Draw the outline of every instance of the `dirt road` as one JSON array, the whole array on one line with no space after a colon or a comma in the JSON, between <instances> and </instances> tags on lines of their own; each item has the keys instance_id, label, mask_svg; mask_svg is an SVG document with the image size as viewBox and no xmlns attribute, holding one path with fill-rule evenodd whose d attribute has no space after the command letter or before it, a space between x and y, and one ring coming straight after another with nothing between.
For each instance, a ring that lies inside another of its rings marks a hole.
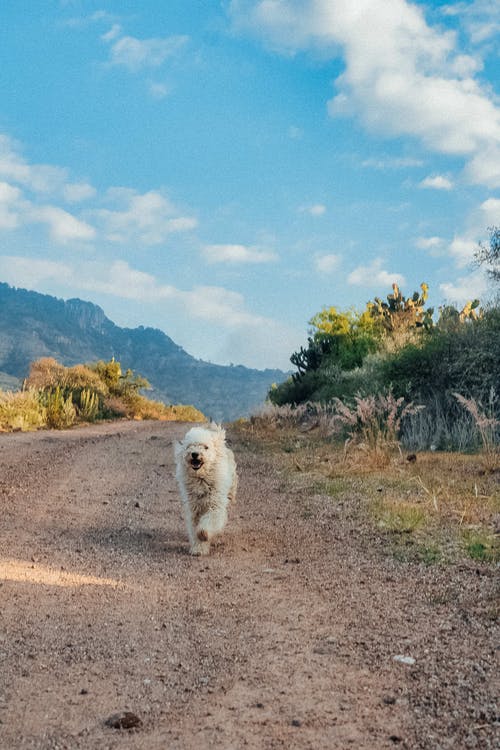
<instances>
[{"instance_id":1,"label":"dirt road","mask_svg":"<svg viewBox=\"0 0 500 750\"><path fill-rule=\"evenodd\" d=\"M186 432L184 424L123 422L59 432L0 435L0 747L4 750L137 748L151 750L206 748L295 749L462 748L497 748L497 679L494 571L468 562L459 567L406 565L388 557L356 509L360 498L337 500L317 494L305 476L291 477L276 457L233 441L240 473L240 493L225 534L208 558L190 558L173 475L172 441ZM105 725L110 715L130 711L142 723L131 731Z\"/></svg>"}]
</instances>

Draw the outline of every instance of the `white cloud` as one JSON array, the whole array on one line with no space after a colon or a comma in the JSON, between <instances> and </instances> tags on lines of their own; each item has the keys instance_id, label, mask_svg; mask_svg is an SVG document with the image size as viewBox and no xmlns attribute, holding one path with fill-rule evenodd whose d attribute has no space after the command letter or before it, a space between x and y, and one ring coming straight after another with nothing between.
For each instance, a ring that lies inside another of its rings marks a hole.
<instances>
[{"instance_id":1,"label":"white cloud","mask_svg":"<svg viewBox=\"0 0 500 750\"><path fill-rule=\"evenodd\" d=\"M78 219L68 212L58 207L49 205L43 206L36 206L32 205L28 210L26 216L31 223L39 223L46 224L49 228L51 237L57 242L64 244L74 241L86 241L94 239L96 235L95 229L89 224Z\"/></svg>"},{"instance_id":2,"label":"white cloud","mask_svg":"<svg viewBox=\"0 0 500 750\"><path fill-rule=\"evenodd\" d=\"M314 265L316 270L320 273L329 274L338 269L341 262L341 256L334 254L325 254L323 255L316 255L314 259Z\"/></svg>"},{"instance_id":3,"label":"white cloud","mask_svg":"<svg viewBox=\"0 0 500 750\"><path fill-rule=\"evenodd\" d=\"M243 294L220 287L208 286L196 286L191 291L177 292L177 298L183 305L186 311L191 317L213 322L226 328L238 328L243 325L263 325L266 319L261 316L252 314L245 310Z\"/></svg>"},{"instance_id":4,"label":"white cloud","mask_svg":"<svg viewBox=\"0 0 500 750\"><path fill-rule=\"evenodd\" d=\"M291 368L290 357L291 353L298 350L300 346L304 344L304 330L298 330L274 320L266 319L265 325L258 323L254 325L243 326L236 331L228 332L225 338L224 343L217 354L217 361L240 363L248 367L265 369L273 366L288 372Z\"/></svg>"},{"instance_id":5,"label":"white cloud","mask_svg":"<svg viewBox=\"0 0 500 750\"><path fill-rule=\"evenodd\" d=\"M277 256L274 252L264 251L254 248L236 244L216 244L206 246L201 250L208 263L244 263L248 264L273 262L277 260Z\"/></svg>"},{"instance_id":6,"label":"white cloud","mask_svg":"<svg viewBox=\"0 0 500 750\"><path fill-rule=\"evenodd\" d=\"M194 217L180 216L174 205L162 193L155 191L140 194L133 190L122 188L113 188L108 191L108 199L113 203L117 203L123 208L114 210L105 208L97 209L92 212L102 227L107 239L112 242L123 242L134 240L146 245L153 245L162 243L170 234L191 230L197 226L197 221Z\"/></svg>"},{"instance_id":7,"label":"white cloud","mask_svg":"<svg viewBox=\"0 0 500 750\"><path fill-rule=\"evenodd\" d=\"M497 0L475 0L472 2L458 2L452 5L443 6L440 11L447 16L455 16L465 30L470 36L472 43L478 45L485 43L489 43L493 37L500 33L500 7Z\"/></svg>"},{"instance_id":8,"label":"white cloud","mask_svg":"<svg viewBox=\"0 0 500 750\"><path fill-rule=\"evenodd\" d=\"M497 227L500 223L500 199L494 198L489 198L480 205L480 211L485 227L496 225Z\"/></svg>"},{"instance_id":9,"label":"white cloud","mask_svg":"<svg viewBox=\"0 0 500 750\"><path fill-rule=\"evenodd\" d=\"M480 270L465 277L460 277L456 283L448 282L440 284L440 290L443 296L448 303L462 306L467 302L477 298L481 299L488 292L488 283L484 275Z\"/></svg>"},{"instance_id":10,"label":"white cloud","mask_svg":"<svg viewBox=\"0 0 500 750\"><path fill-rule=\"evenodd\" d=\"M34 288L44 281L50 280L60 282L66 282L71 279L72 271L70 267L64 263L56 262L46 259L41 260L39 259L7 255L9 256L0 256L0 276L3 281L13 286L25 288Z\"/></svg>"},{"instance_id":11,"label":"white cloud","mask_svg":"<svg viewBox=\"0 0 500 750\"><path fill-rule=\"evenodd\" d=\"M389 272L382 268L383 259L377 258L367 265L360 265L349 274L347 280L349 284L358 286L373 287L385 287L390 286L394 283L401 285L405 285L405 277L399 273Z\"/></svg>"},{"instance_id":12,"label":"white cloud","mask_svg":"<svg viewBox=\"0 0 500 750\"><path fill-rule=\"evenodd\" d=\"M420 182L419 186L422 188L429 188L439 190L450 190L454 187L452 181L448 178L442 175L433 175L427 177Z\"/></svg>"},{"instance_id":13,"label":"white cloud","mask_svg":"<svg viewBox=\"0 0 500 750\"><path fill-rule=\"evenodd\" d=\"M427 25L422 7L403 0L386 0L382 3L371 0L306 0L300 3L290 0L231 0L230 9L236 27L256 30L272 44L290 52L311 47L319 47L332 56L343 52L346 70L336 79L337 93L327 106L331 115L359 115L368 128L386 135L409 135L420 139L428 148L441 153L464 156L475 165L467 172L470 179L500 185L500 112L492 93L473 76L481 67L481 59L459 53L456 34ZM495 164L486 176L482 154L486 150L495 155Z\"/></svg>"},{"instance_id":14,"label":"white cloud","mask_svg":"<svg viewBox=\"0 0 500 750\"><path fill-rule=\"evenodd\" d=\"M82 289L146 303L162 301L171 301L181 308L183 314L194 320L199 319L215 323L224 328L236 328L242 325L262 325L266 320L261 316L252 314L246 311L244 298L240 293L220 287L210 286L197 286L190 290L182 290L168 284L162 284L151 274L132 268L126 261L118 260L108 265L102 262L86 263L84 269L74 273L74 283Z\"/></svg>"},{"instance_id":15,"label":"white cloud","mask_svg":"<svg viewBox=\"0 0 500 750\"><path fill-rule=\"evenodd\" d=\"M371 168L381 170L411 168L415 168L423 166L424 162L420 159L409 157L396 157L384 156L382 157L365 159L361 164L362 167L367 168Z\"/></svg>"},{"instance_id":16,"label":"white cloud","mask_svg":"<svg viewBox=\"0 0 500 750\"><path fill-rule=\"evenodd\" d=\"M60 190L68 178L68 170L60 167L42 164L30 164L20 155L18 144L12 139L4 134L0 134L0 177L26 187L36 193L48 194Z\"/></svg>"},{"instance_id":17,"label":"white cloud","mask_svg":"<svg viewBox=\"0 0 500 750\"><path fill-rule=\"evenodd\" d=\"M15 140L4 134L0 134L0 178L10 181L37 195L44 196L53 195L62 197L69 202L77 202L93 197L96 193L95 188L86 182L69 182L69 169L63 167L46 164L31 164L20 153L20 146Z\"/></svg>"},{"instance_id":18,"label":"white cloud","mask_svg":"<svg viewBox=\"0 0 500 750\"><path fill-rule=\"evenodd\" d=\"M466 236L457 236L449 243L449 255L455 260L457 267L463 267L469 264L473 259L475 250L477 246L477 242L473 238Z\"/></svg>"},{"instance_id":19,"label":"white cloud","mask_svg":"<svg viewBox=\"0 0 500 750\"><path fill-rule=\"evenodd\" d=\"M120 24L114 23L109 31L102 35L101 38L103 41L108 42L114 41L116 39L122 34L122 28Z\"/></svg>"},{"instance_id":20,"label":"white cloud","mask_svg":"<svg viewBox=\"0 0 500 750\"><path fill-rule=\"evenodd\" d=\"M474 156L466 166L465 174L470 181L475 184L485 185L492 188L500 188L500 146L496 144L488 144Z\"/></svg>"},{"instance_id":21,"label":"white cloud","mask_svg":"<svg viewBox=\"0 0 500 750\"><path fill-rule=\"evenodd\" d=\"M164 63L166 59L176 54L187 42L188 36L174 36L144 39L139 39L133 36L121 35L121 28L115 24L110 31L101 38L106 42L111 43L110 54L110 64L116 66L122 66L133 72L146 68L158 68Z\"/></svg>"},{"instance_id":22,"label":"white cloud","mask_svg":"<svg viewBox=\"0 0 500 750\"><path fill-rule=\"evenodd\" d=\"M110 188L103 199L89 182L69 181L69 170L55 166L30 164L20 155L18 146L7 136L0 134L0 230L18 229L31 224L42 224L48 227L52 240L62 244L99 239L104 239L111 242L128 242L132 241L146 245L160 244L171 234L189 231L198 225L195 217L183 215L162 192L152 190L142 194L127 188ZM93 204L81 216L76 215L55 204L62 202L74 204L93 199ZM48 202L46 193L51 193L52 202Z\"/></svg>"},{"instance_id":23,"label":"white cloud","mask_svg":"<svg viewBox=\"0 0 500 750\"><path fill-rule=\"evenodd\" d=\"M470 215L467 220L467 229L460 235L456 235L449 244L448 249L449 254L459 268L463 268L472 262L480 241L485 241L487 233L486 230L490 227L500 225L500 199L494 198L489 198L478 206Z\"/></svg>"},{"instance_id":24,"label":"white cloud","mask_svg":"<svg viewBox=\"0 0 500 750\"><path fill-rule=\"evenodd\" d=\"M66 201L70 203L75 203L87 200L95 196L97 191L93 186L88 183L67 183L63 189L63 195Z\"/></svg>"},{"instance_id":25,"label":"white cloud","mask_svg":"<svg viewBox=\"0 0 500 750\"><path fill-rule=\"evenodd\" d=\"M444 242L443 238L436 236L432 236L430 237L420 237L415 240L415 245L418 249L427 250L436 250L442 247Z\"/></svg>"},{"instance_id":26,"label":"white cloud","mask_svg":"<svg viewBox=\"0 0 500 750\"><path fill-rule=\"evenodd\" d=\"M149 84L149 92L151 96L155 99L160 100L168 96L171 92L171 88L168 84L164 83L151 81Z\"/></svg>"},{"instance_id":27,"label":"white cloud","mask_svg":"<svg viewBox=\"0 0 500 750\"><path fill-rule=\"evenodd\" d=\"M319 217L325 214L327 209L325 205L321 204L312 204L314 205L301 206L299 210L303 213L307 213L314 217Z\"/></svg>"},{"instance_id":28,"label":"white cloud","mask_svg":"<svg viewBox=\"0 0 500 750\"><path fill-rule=\"evenodd\" d=\"M14 230L25 225L41 223L47 225L51 236L54 241L63 244L74 241L86 241L94 239L96 235L95 229L89 224L77 218L70 213L54 205L39 205L25 198L21 189L6 182L0 182L0 230Z\"/></svg>"},{"instance_id":29,"label":"white cloud","mask_svg":"<svg viewBox=\"0 0 500 750\"><path fill-rule=\"evenodd\" d=\"M73 17L67 19L62 22L63 26L75 29L84 29L93 24L100 22L105 22L109 23L113 21L114 16L105 11L100 10L86 16ZM67 4L71 5L71 0L68 0Z\"/></svg>"},{"instance_id":30,"label":"white cloud","mask_svg":"<svg viewBox=\"0 0 500 750\"><path fill-rule=\"evenodd\" d=\"M22 195L19 189L5 182L0 182L0 229L10 230L18 227L20 222L20 215L19 213Z\"/></svg>"},{"instance_id":31,"label":"white cloud","mask_svg":"<svg viewBox=\"0 0 500 750\"><path fill-rule=\"evenodd\" d=\"M75 282L79 287L88 291L102 293L113 296L141 302L155 302L162 300L174 298L178 291L172 286L159 284L153 275L130 267L126 261L118 260L109 265L100 262L88 263L79 275Z\"/></svg>"}]
</instances>

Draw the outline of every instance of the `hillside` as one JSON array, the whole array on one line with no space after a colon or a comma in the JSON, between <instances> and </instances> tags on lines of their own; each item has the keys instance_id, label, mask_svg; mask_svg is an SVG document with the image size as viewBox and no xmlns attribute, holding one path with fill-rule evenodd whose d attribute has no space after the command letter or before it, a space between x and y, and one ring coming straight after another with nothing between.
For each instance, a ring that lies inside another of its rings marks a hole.
<instances>
[{"instance_id":1,"label":"hillside","mask_svg":"<svg viewBox=\"0 0 500 750\"><path fill-rule=\"evenodd\" d=\"M122 328L114 324L97 305L78 299L64 300L0 283L0 383L13 384L12 378L22 379L27 376L31 362L41 357L53 357L65 365L90 362L113 357L121 363L123 369L130 368L148 379L154 389L148 395L163 402L193 404L211 418L219 420L230 420L246 415L255 407L264 401L270 385L283 379L285 374L278 370L259 371L240 366L219 366L195 359L160 330L140 326L134 329Z\"/></svg>"}]
</instances>

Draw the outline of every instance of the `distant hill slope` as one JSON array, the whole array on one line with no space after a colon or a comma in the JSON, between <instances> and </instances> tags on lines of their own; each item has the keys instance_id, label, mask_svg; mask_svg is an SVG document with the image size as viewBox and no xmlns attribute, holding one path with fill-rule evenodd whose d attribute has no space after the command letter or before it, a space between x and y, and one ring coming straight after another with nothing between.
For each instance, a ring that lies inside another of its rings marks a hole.
<instances>
[{"instance_id":1,"label":"distant hill slope","mask_svg":"<svg viewBox=\"0 0 500 750\"><path fill-rule=\"evenodd\" d=\"M130 368L148 379L153 387L150 397L169 403L193 404L215 420L231 420L245 415L264 401L270 384L284 380L285 374L279 370L260 371L240 366L219 366L195 359L159 329L141 327L133 329L121 328L108 319L101 308L94 304L77 299L65 301L51 296L12 287L0 281L0 371L11 377L22 379L27 376L31 362L41 357L53 357L65 365L90 362L113 357L121 363L123 369Z\"/></svg>"}]
</instances>

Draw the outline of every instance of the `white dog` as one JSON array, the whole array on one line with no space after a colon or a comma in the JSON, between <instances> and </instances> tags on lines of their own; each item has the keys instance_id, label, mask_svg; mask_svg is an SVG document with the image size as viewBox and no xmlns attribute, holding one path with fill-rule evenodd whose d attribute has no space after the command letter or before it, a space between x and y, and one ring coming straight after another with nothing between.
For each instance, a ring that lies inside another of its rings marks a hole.
<instances>
[{"instance_id":1,"label":"white dog","mask_svg":"<svg viewBox=\"0 0 500 750\"><path fill-rule=\"evenodd\" d=\"M218 425L211 425L207 427L194 427L189 430L182 441L175 444L176 476L179 487L190 544L190 550L192 555L205 555L209 553L211 540L214 534L221 532L226 524L229 503L236 499L237 481L236 466L233 453L225 444L225 431Z\"/></svg>"}]
</instances>

